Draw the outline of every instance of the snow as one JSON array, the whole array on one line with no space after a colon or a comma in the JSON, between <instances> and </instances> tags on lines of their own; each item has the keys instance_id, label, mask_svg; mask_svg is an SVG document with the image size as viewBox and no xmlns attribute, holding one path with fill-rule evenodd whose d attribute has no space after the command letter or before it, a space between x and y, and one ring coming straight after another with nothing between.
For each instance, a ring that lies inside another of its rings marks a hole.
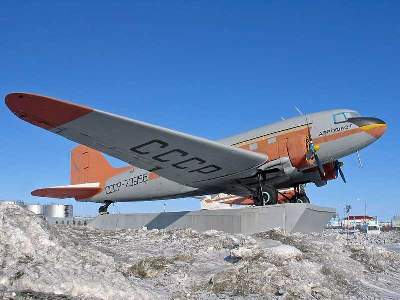
<instances>
[{"instance_id":1,"label":"snow","mask_svg":"<svg viewBox=\"0 0 400 300\"><path fill-rule=\"evenodd\" d=\"M277 256L286 260L291 259L297 258L301 258L302 252L298 249L295 247L288 245L280 245L270 249L270 251L272 254Z\"/></svg>"},{"instance_id":2,"label":"snow","mask_svg":"<svg viewBox=\"0 0 400 300\"><path fill-rule=\"evenodd\" d=\"M400 232L391 232L372 237L357 233L347 240L346 236L336 231L328 231L317 234L286 234L279 229L250 236L212 231L201 233L189 229L181 230L149 230L145 228L134 230L102 231L86 227L58 226L49 226L43 220L18 206L6 204L0 206L0 298L7 299L213 299L245 298L260 299L277 298L282 299L381 298L386 299L400 298L400 256L399 250Z\"/></svg>"},{"instance_id":3,"label":"snow","mask_svg":"<svg viewBox=\"0 0 400 300\"><path fill-rule=\"evenodd\" d=\"M18 206L12 205L0 205L0 263L1 267L0 276L0 290L4 293L3 298L11 291L34 291L50 295L68 295L72 297L88 297L106 299L128 299L132 295L136 295L136 299L149 299L158 296L143 288L135 286L118 271L118 267L113 258L96 249L86 247L84 239L65 244L65 239L38 217Z\"/></svg>"}]
</instances>

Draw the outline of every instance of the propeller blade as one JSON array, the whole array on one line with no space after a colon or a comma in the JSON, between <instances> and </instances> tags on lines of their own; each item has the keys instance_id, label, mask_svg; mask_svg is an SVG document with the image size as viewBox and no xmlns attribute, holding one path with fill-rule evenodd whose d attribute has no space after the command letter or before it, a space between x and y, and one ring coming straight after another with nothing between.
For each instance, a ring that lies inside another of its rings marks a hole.
<instances>
[{"instance_id":1,"label":"propeller blade","mask_svg":"<svg viewBox=\"0 0 400 300\"><path fill-rule=\"evenodd\" d=\"M358 163L360 168L363 168L363 164L360 156L360 152L358 151L357 150L357 155Z\"/></svg>"},{"instance_id":2,"label":"propeller blade","mask_svg":"<svg viewBox=\"0 0 400 300\"><path fill-rule=\"evenodd\" d=\"M336 161L335 162L335 166L336 176L340 175L341 178L344 183L348 183L347 182L345 178L344 174L341 168L343 164L342 162Z\"/></svg>"},{"instance_id":3,"label":"propeller blade","mask_svg":"<svg viewBox=\"0 0 400 300\"><path fill-rule=\"evenodd\" d=\"M314 153L309 150L306 152L306 160L311 160L313 158L314 154Z\"/></svg>"},{"instance_id":4,"label":"propeller blade","mask_svg":"<svg viewBox=\"0 0 400 300\"><path fill-rule=\"evenodd\" d=\"M325 177L325 172L322 164L317 154L315 153L314 152L314 157L318 167L319 172L321 176L321 177Z\"/></svg>"},{"instance_id":5,"label":"propeller blade","mask_svg":"<svg viewBox=\"0 0 400 300\"><path fill-rule=\"evenodd\" d=\"M338 171L339 172L341 179L342 179L344 183L348 183L347 182L345 178L344 174L341 168L339 166Z\"/></svg>"}]
</instances>

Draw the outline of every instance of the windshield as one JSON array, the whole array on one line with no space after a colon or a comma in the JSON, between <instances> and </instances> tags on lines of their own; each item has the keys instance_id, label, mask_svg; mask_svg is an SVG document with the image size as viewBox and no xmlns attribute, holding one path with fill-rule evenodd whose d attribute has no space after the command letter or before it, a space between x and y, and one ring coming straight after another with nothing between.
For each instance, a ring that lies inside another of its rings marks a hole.
<instances>
[{"instance_id":1,"label":"windshield","mask_svg":"<svg viewBox=\"0 0 400 300\"><path fill-rule=\"evenodd\" d=\"M333 115L334 123L340 123L345 122L350 118L359 117L361 116L358 112L352 111L348 112L344 112L338 113Z\"/></svg>"}]
</instances>

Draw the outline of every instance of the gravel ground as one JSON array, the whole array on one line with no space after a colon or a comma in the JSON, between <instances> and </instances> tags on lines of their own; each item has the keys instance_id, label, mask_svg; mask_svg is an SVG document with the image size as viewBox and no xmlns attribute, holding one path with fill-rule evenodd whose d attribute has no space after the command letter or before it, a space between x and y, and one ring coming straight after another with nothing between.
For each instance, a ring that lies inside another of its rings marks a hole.
<instances>
[{"instance_id":1,"label":"gravel ground","mask_svg":"<svg viewBox=\"0 0 400 300\"><path fill-rule=\"evenodd\" d=\"M250 236L211 231L201 233L191 230L132 230L102 231L85 227L51 226L21 207L0 204L0 296L4 299L223 299L237 298L266 299L400 299L400 232L390 232L368 237L358 232L347 239L345 234L332 230L316 234L286 234L279 230L261 233Z\"/></svg>"}]
</instances>

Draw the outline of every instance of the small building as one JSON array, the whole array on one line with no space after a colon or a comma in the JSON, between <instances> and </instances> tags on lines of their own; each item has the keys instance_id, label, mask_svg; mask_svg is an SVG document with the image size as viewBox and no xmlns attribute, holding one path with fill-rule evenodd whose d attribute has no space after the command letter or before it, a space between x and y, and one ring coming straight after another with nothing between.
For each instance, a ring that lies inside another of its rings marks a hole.
<instances>
[{"instance_id":1,"label":"small building","mask_svg":"<svg viewBox=\"0 0 400 300\"><path fill-rule=\"evenodd\" d=\"M362 225L370 222L377 221L377 218L375 217L360 215L355 215L353 216L351 215L342 220L342 227L360 229Z\"/></svg>"},{"instance_id":2,"label":"small building","mask_svg":"<svg viewBox=\"0 0 400 300\"><path fill-rule=\"evenodd\" d=\"M341 221L338 215L336 215L336 216L332 218L329 222L327 226L327 228L336 229L341 228L342 224L341 226Z\"/></svg>"},{"instance_id":3,"label":"small building","mask_svg":"<svg viewBox=\"0 0 400 300\"><path fill-rule=\"evenodd\" d=\"M400 216L398 215L399 216L394 216L391 221L391 225L393 229L398 230L400 230Z\"/></svg>"},{"instance_id":4,"label":"small building","mask_svg":"<svg viewBox=\"0 0 400 300\"><path fill-rule=\"evenodd\" d=\"M377 219L373 220L371 220L368 222L361 225L360 231L363 232L367 234L371 234L376 235L381 233L381 228L379 223Z\"/></svg>"}]
</instances>

